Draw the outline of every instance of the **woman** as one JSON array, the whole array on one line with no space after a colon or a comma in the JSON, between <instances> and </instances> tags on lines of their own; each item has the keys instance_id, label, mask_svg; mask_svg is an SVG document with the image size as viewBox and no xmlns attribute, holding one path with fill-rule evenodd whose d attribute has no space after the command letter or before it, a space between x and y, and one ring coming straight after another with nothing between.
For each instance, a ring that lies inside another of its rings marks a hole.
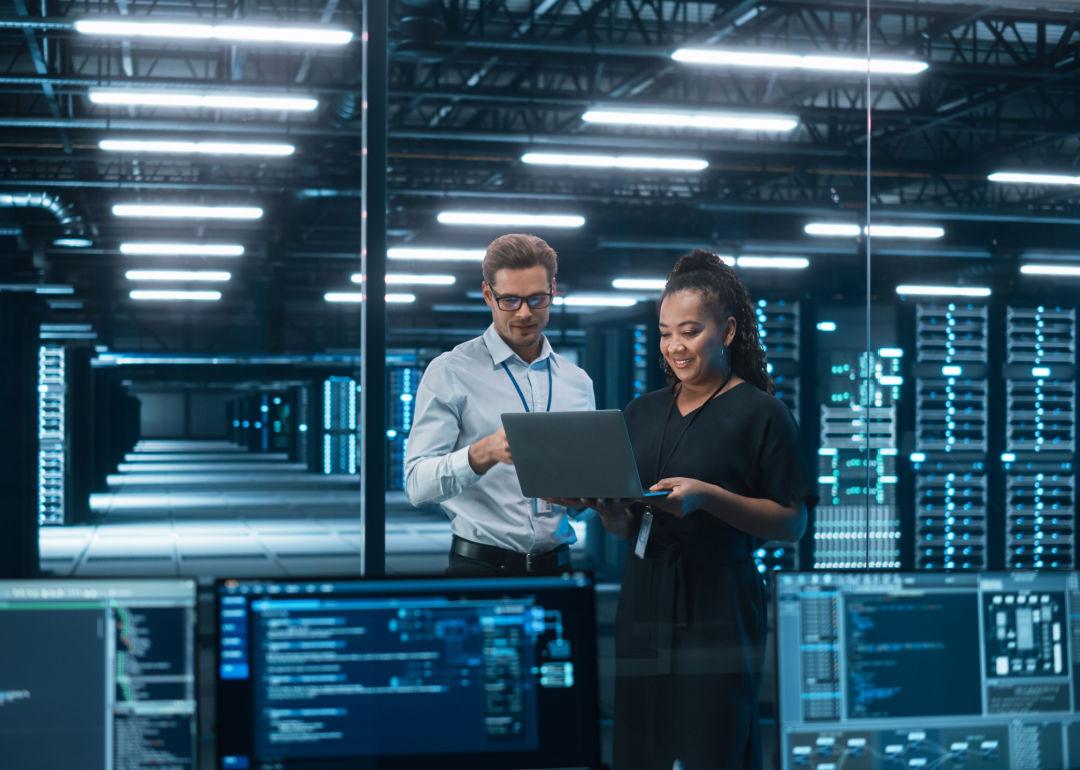
<instances>
[{"instance_id":1,"label":"woman","mask_svg":"<svg viewBox=\"0 0 1080 770\"><path fill-rule=\"evenodd\" d=\"M660 351L670 386L635 399L626 409L626 419L642 480L670 494L647 507L609 502L596 504L606 528L630 540L616 622L614 770L667 770L679 759L686 770L762 767L757 711L766 628L765 590L751 554L765 540L797 541L805 529L807 504L813 505L813 490L800 454L797 430L789 411L774 395L749 296L736 274L713 253L695 251L677 261L659 303Z\"/></svg>"}]
</instances>

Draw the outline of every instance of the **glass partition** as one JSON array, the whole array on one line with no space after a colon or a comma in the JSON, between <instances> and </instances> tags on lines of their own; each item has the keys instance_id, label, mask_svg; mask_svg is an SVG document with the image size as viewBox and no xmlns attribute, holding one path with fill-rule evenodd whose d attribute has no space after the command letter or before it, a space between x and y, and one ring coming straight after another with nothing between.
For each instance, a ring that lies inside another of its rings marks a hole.
<instances>
[{"instance_id":1,"label":"glass partition","mask_svg":"<svg viewBox=\"0 0 1080 770\"><path fill-rule=\"evenodd\" d=\"M1063 52L1071 35L1072 14L985 3L960 20L934 10L883 9L874 55L897 52L916 57L928 67L918 76L882 82L874 103L873 194L875 217L882 231L872 238L875 312L896 330L895 345L903 350L900 401L903 427L898 476L903 526L903 567L921 570L1073 569L1075 564L1075 293L1070 236L1074 226L1070 144L1062 132L1070 117L1061 111Z\"/></svg>"},{"instance_id":2,"label":"glass partition","mask_svg":"<svg viewBox=\"0 0 1080 770\"><path fill-rule=\"evenodd\" d=\"M363 172L361 5L249 9L245 21L269 23L244 37L206 23L206 9L123 6L125 25L102 13L27 32L33 54L40 34L68 85L7 114L48 123L48 148L39 150L14 137L15 153L56 172L47 195L0 201L19 221L12 274L37 294L34 360L20 372L37 390L35 486L42 572L65 576L122 575L300 575L360 572L363 534L358 470L364 461L360 286ZM188 23L179 39L169 25Z\"/></svg>"}]
</instances>

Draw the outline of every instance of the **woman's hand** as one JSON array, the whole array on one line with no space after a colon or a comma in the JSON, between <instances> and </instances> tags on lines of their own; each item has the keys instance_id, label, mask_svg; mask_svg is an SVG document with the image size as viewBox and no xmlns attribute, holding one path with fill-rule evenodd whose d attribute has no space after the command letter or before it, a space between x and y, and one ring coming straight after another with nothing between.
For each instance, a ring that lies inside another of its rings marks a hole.
<instances>
[{"instance_id":1,"label":"woman's hand","mask_svg":"<svg viewBox=\"0 0 1080 770\"><path fill-rule=\"evenodd\" d=\"M659 491L670 490L670 494L661 498L651 498L647 501L649 505L681 518L694 511L705 508L710 495L715 488L711 485L695 479L680 477L664 478L650 487L650 491Z\"/></svg>"}]
</instances>

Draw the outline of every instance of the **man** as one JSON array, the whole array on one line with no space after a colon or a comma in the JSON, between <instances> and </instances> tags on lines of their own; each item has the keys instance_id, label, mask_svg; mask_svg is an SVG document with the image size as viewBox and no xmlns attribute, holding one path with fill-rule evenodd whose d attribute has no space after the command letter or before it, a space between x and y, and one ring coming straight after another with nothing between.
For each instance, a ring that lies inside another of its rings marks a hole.
<instances>
[{"instance_id":1,"label":"man","mask_svg":"<svg viewBox=\"0 0 1080 770\"><path fill-rule=\"evenodd\" d=\"M432 360L419 385L405 463L405 487L412 505L439 503L451 518L453 536L448 571L452 574L556 574L570 569L569 545L576 540L563 507L523 497L499 415L508 412L594 410L595 399L591 380L584 371L553 351L544 334L556 288L557 254L545 241L532 235L509 234L494 240L487 249L483 262L483 297L492 314L492 323L483 334Z\"/></svg>"}]
</instances>

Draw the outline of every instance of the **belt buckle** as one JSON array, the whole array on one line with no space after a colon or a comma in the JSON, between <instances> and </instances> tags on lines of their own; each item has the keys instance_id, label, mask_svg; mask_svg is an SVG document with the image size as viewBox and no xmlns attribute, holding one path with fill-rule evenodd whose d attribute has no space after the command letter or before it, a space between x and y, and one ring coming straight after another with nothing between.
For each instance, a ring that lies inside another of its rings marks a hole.
<instances>
[{"instance_id":1,"label":"belt buckle","mask_svg":"<svg viewBox=\"0 0 1080 770\"><path fill-rule=\"evenodd\" d=\"M540 568L539 567L540 556L543 554L525 553L525 569L528 574Z\"/></svg>"}]
</instances>

